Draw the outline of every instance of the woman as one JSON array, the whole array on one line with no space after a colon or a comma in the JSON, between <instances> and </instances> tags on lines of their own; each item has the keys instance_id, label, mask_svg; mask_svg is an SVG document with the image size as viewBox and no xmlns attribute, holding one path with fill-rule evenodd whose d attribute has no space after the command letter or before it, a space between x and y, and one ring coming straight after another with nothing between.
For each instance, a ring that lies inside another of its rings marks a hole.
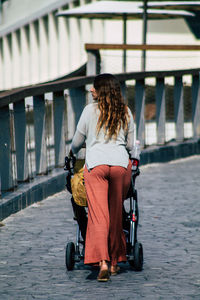
<instances>
[{"instance_id":1,"label":"woman","mask_svg":"<svg viewBox=\"0 0 200 300\"><path fill-rule=\"evenodd\" d=\"M131 175L131 166L128 151L130 151L133 145L134 133L134 124L133 117L129 109L125 104L121 92L119 81L112 74L101 74L95 77L94 86L91 91L95 103L88 104L83 111L77 126L76 132L72 141L71 150L72 153L77 153L80 149L84 142L86 142L86 153L84 175L85 184L88 201L88 223L86 236L85 255L84 264L99 264L100 268L98 277L98 281L105 281L109 280L109 274L114 275L119 271L118 262L126 261L126 243L122 225L122 206L130 185ZM108 262L111 266L109 271Z\"/></svg>"}]
</instances>

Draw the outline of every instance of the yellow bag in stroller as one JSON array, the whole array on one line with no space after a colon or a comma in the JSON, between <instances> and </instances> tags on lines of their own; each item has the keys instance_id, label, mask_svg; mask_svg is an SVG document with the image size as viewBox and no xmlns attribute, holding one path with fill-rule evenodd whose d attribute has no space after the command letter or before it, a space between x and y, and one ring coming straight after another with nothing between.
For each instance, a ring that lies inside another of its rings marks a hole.
<instances>
[{"instance_id":1,"label":"yellow bag in stroller","mask_svg":"<svg viewBox=\"0 0 200 300\"><path fill-rule=\"evenodd\" d=\"M84 182L84 177L83 173L84 169L83 167L79 169L77 165L76 165L74 169L74 175L71 179L71 185L72 193L75 203L80 206L87 206L87 197Z\"/></svg>"}]
</instances>

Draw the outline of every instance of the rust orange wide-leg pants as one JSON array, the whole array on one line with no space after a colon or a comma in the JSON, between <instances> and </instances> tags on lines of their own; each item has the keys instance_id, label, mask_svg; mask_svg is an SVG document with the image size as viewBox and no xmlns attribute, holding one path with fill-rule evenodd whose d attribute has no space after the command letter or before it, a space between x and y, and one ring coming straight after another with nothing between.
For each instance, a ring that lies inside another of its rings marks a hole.
<instances>
[{"instance_id":1,"label":"rust orange wide-leg pants","mask_svg":"<svg viewBox=\"0 0 200 300\"><path fill-rule=\"evenodd\" d=\"M88 200L88 221L86 237L85 254L85 264L95 264L103 260L110 261L114 266L117 262L126 261L126 243L122 225L122 205L130 186L131 176L131 164L130 162L127 169L119 166L115 166L101 165L96 167L89 171L85 167L84 174L85 184Z\"/></svg>"}]
</instances>

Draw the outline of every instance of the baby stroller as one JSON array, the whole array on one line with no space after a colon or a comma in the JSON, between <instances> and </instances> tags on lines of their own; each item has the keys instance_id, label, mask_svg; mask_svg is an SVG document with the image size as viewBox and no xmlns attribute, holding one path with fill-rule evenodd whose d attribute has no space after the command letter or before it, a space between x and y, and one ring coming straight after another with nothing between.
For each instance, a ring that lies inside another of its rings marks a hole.
<instances>
[{"instance_id":1,"label":"baby stroller","mask_svg":"<svg viewBox=\"0 0 200 300\"><path fill-rule=\"evenodd\" d=\"M133 269L137 271L141 271L143 266L143 248L141 243L137 239L137 231L139 220L139 211L138 204L137 191L135 188L135 183L136 177L140 174L139 165L139 160L131 158L132 166L132 170L131 183L127 198L125 201L129 201L129 209L128 213L123 205L123 229L126 237L127 259L130 265ZM74 169L77 162L75 157L69 157L65 156L65 166L64 168L67 172L66 181L67 181L66 185L67 189L72 195L71 200L74 214L74 218L77 222L77 227L76 240L75 244L72 242L68 242L66 246L65 259L66 267L68 271L73 270L75 263L80 261L84 259L84 249L86 232L87 224L87 215L86 206L80 206L75 203L72 192L71 183L71 179L74 174Z\"/></svg>"}]
</instances>

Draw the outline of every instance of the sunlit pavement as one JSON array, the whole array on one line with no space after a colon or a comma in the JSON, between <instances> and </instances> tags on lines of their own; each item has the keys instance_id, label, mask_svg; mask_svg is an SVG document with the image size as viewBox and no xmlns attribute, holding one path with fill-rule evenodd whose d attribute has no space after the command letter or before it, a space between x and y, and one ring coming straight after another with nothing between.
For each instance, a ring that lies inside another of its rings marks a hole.
<instances>
[{"instance_id":1,"label":"sunlit pavement","mask_svg":"<svg viewBox=\"0 0 200 300\"><path fill-rule=\"evenodd\" d=\"M200 156L195 156L179 160L168 163L148 165L141 168L141 173L137 181L140 217L140 225L138 231L138 239L143 244L144 252L144 268L140 273L132 270L128 263L120 264L121 272L116 276L112 276L110 281L106 283L100 283L96 281L97 270L88 266L84 266L82 262L76 265L73 271L67 271L65 265L65 247L67 242L75 241L76 229L76 224L73 218L69 192L64 191L48 198L39 203L33 205L6 219L2 222L4 226L0 227L0 299L21 299L83 299L87 300L100 299L136 299L163 300L174 299L181 300L200 299L200 186L199 182L200 170Z\"/></svg>"}]
</instances>

